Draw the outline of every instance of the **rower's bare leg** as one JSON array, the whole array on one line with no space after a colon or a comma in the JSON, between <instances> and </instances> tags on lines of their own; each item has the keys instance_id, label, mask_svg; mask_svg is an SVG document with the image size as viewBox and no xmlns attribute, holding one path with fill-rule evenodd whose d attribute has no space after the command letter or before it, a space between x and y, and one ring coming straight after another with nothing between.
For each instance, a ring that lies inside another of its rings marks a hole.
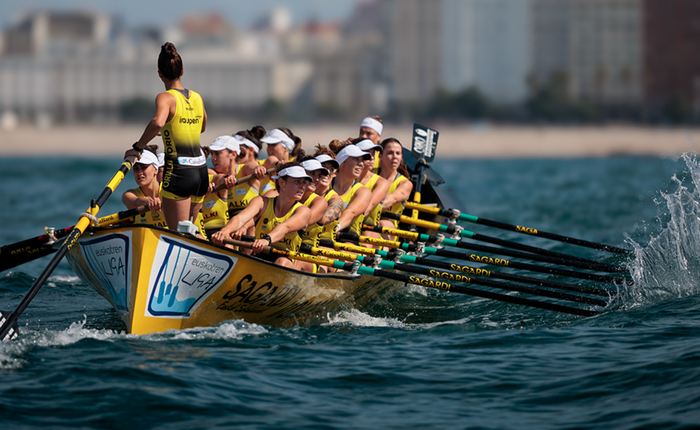
<instances>
[{"instance_id":1,"label":"rower's bare leg","mask_svg":"<svg viewBox=\"0 0 700 430\"><path fill-rule=\"evenodd\" d=\"M190 219L191 209L191 202L189 198L185 199L177 200L163 197L162 200L162 210L166 220L169 229L176 230L178 225L179 221L188 220Z\"/></svg>"},{"instance_id":2,"label":"rower's bare leg","mask_svg":"<svg viewBox=\"0 0 700 430\"><path fill-rule=\"evenodd\" d=\"M281 266L294 269L295 268L296 268L293 262L289 259L285 257L280 257L274 262L277 264Z\"/></svg>"}]
</instances>

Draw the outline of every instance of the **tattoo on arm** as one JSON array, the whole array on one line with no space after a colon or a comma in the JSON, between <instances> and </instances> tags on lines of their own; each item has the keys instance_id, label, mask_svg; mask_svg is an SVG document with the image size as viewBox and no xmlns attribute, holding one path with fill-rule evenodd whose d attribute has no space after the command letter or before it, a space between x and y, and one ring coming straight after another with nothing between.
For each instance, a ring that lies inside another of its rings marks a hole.
<instances>
[{"instance_id":1,"label":"tattoo on arm","mask_svg":"<svg viewBox=\"0 0 700 430\"><path fill-rule=\"evenodd\" d=\"M325 225L335 220L339 217L342 210L343 203L342 199L338 198L334 198L329 203L328 207L324 214L319 221L319 224Z\"/></svg>"}]
</instances>

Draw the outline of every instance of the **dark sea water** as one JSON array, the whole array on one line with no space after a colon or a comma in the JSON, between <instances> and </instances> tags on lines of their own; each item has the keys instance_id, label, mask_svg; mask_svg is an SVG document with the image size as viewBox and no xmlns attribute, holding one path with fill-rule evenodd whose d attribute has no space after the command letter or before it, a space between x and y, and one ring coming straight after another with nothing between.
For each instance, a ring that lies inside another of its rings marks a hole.
<instances>
[{"instance_id":1,"label":"dark sea water","mask_svg":"<svg viewBox=\"0 0 700 430\"><path fill-rule=\"evenodd\" d=\"M411 286L380 297L368 307L331 314L325 324L281 329L234 320L214 327L143 336L127 335L115 310L75 275L63 261L20 318L21 338L0 345L0 428L110 428L121 429L262 428L649 429L699 428L700 420L700 232L698 227L700 166L693 156L679 159L633 157L524 160L438 160L433 164L460 197L466 213L570 236L636 249L629 258L466 223L468 230L629 267L635 281L603 315L585 318ZM44 226L65 227L74 224L91 199L96 198L119 165L119 159L35 158L0 158L0 246L42 234ZM0 273L0 308L12 311L47 264L48 257ZM120 195L135 184L130 174L99 214L104 215L122 210ZM592 281L573 281L582 285L601 286Z\"/></svg>"}]
</instances>

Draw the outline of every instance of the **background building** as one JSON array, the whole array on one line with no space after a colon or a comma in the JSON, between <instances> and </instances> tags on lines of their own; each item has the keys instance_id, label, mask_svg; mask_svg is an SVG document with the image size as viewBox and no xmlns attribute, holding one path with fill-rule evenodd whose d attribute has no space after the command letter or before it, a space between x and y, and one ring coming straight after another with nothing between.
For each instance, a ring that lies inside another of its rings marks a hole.
<instances>
[{"instance_id":1,"label":"background building","mask_svg":"<svg viewBox=\"0 0 700 430\"><path fill-rule=\"evenodd\" d=\"M314 18L295 24L289 9L273 8L246 27L233 25L217 12L187 14L165 26L127 27L120 18L95 12L35 11L24 15L2 30L0 49L0 119L13 118L38 124L140 120L152 113L154 96L164 88L156 73L156 59L163 41L173 41L184 58L184 83L202 94L208 110L214 114L253 118L271 116L301 121L354 119L372 113L395 119L440 118L451 121L492 118L501 121L602 121L606 119L637 121L700 121L700 32L700 1L691 0L359 0L345 20L324 22Z\"/></svg>"}]
</instances>

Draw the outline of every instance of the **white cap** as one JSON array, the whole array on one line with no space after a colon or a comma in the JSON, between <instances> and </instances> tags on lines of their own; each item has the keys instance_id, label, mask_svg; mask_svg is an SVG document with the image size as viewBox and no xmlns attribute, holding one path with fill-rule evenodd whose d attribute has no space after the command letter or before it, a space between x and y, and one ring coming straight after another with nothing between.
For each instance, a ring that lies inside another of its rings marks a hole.
<instances>
[{"instance_id":1,"label":"white cap","mask_svg":"<svg viewBox=\"0 0 700 430\"><path fill-rule=\"evenodd\" d=\"M369 153L363 151L355 145L350 144L344 147L336 156L336 160L341 166L348 158L355 157L362 157L366 160L372 159Z\"/></svg>"},{"instance_id":2,"label":"white cap","mask_svg":"<svg viewBox=\"0 0 700 430\"><path fill-rule=\"evenodd\" d=\"M380 135L382 134L383 127L382 123L375 119L370 117L367 117L362 120L360 128L361 127L368 127L374 130Z\"/></svg>"},{"instance_id":3,"label":"white cap","mask_svg":"<svg viewBox=\"0 0 700 430\"><path fill-rule=\"evenodd\" d=\"M329 162L333 163L336 169L339 168L339 163L335 159L330 156L326 154L320 154L314 158L321 163Z\"/></svg>"},{"instance_id":4,"label":"white cap","mask_svg":"<svg viewBox=\"0 0 700 430\"><path fill-rule=\"evenodd\" d=\"M304 178L310 181L313 179L307 175L305 169L300 166L292 166L287 168L283 169L277 173L278 174L271 177L274 179L278 179L282 177L287 176L295 178Z\"/></svg>"},{"instance_id":5,"label":"white cap","mask_svg":"<svg viewBox=\"0 0 700 430\"><path fill-rule=\"evenodd\" d=\"M321 164L318 160L314 159L311 159L303 161L299 164L307 171L323 170L325 175L329 175L329 170L324 167Z\"/></svg>"},{"instance_id":6,"label":"white cap","mask_svg":"<svg viewBox=\"0 0 700 430\"><path fill-rule=\"evenodd\" d=\"M235 140L241 145L247 146L253 149L256 154L258 153L260 148L253 142L250 140L240 135L234 135L233 138Z\"/></svg>"},{"instance_id":7,"label":"white cap","mask_svg":"<svg viewBox=\"0 0 700 430\"><path fill-rule=\"evenodd\" d=\"M223 135L225 136L220 136L215 139L209 147L210 151L220 151L224 149L227 149L233 152L240 152L239 144L232 136L228 135Z\"/></svg>"},{"instance_id":8,"label":"white cap","mask_svg":"<svg viewBox=\"0 0 700 430\"><path fill-rule=\"evenodd\" d=\"M158 159L158 157L152 152L148 150L144 150L139 160L135 161L135 163L144 164L149 165L147 164L152 164L157 169L160 165Z\"/></svg>"},{"instance_id":9,"label":"white cap","mask_svg":"<svg viewBox=\"0 0 700 430\"><path fill-rule=\"evenodd\" d=\"M268 135L262 138L261 141L267 143L268 145L281 143L290 153L294 149L295 145L294 141L285 133L279 129L272 129L268 134Z\"/></svg>"},{"instance_id":10,"label":"white cap","mask_svg":"<svg viewBox=\"0 0 700 430\"><path fill-rule=\"evenodd\" d=\"M370 140L369 139L365 139L355 144L355 145L363 151L368 151L372 149L377 149L381 151L382 147L381 146L376 144Z\"/></svg>"},{"instance_id":11,"label":"white cap","mask_svg":"<svg viewBox=\"0 0 700 430\"><path fill-rule=\"evenodd\" d=\"M158 166L159 168L164 166L165 157L165 153L163 152L157 154L158 164Z\"/></svg>"}]
</instances>

